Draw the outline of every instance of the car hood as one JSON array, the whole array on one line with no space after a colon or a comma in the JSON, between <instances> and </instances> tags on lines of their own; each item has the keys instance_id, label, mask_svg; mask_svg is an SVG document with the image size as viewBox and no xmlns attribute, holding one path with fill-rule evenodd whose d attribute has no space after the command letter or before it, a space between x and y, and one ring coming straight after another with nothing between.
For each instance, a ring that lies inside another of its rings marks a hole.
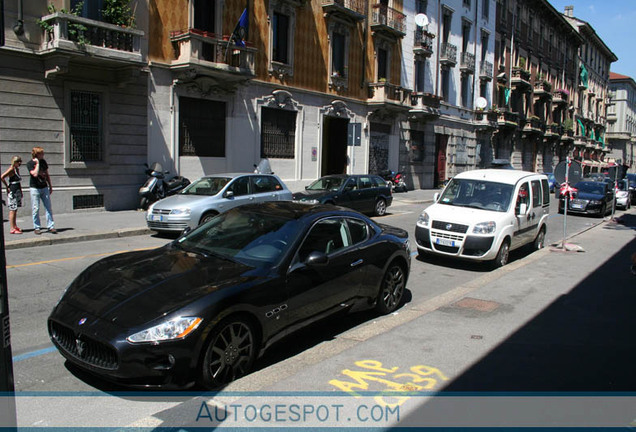
<instances>
[{"instance_id":1,"label":"car hood","mask_svg":"<svg viewBox=\"0 0 636 432\"><path fill-rule=\"evenodd\" d=\"M604 200L604 195L595 193L583 192L580 191L575 194L575 199L588 200L600 200L600 201Z\"/></svg>"},{"instance_id":2,"label":"car hood","mask_svg":"<svg viewBox=\"0 0 636 432\"><path fill-rule=\"evenodd\" d=\"M443 204L433 204L425 210L431 219L445 222L468 225L489 221L494 221L496 222L506 217L507 213L490 210L465 207L455 206Z\"/></svg>"},{"instance_id":3,"label":"car hood","mask_svg":"<svg viewBox=\"0 0 636 432\"><path fill-rule=\"evenodd\" d=\"M181 208L189 206L194 206L203 201L208 201L216 196L200 195L192 195L176 194L163 199L154 204L152 208L155 209L170 209Z\"/></svg>"},{"instance_id":4,"label":"car hood","mask_svg":"<svg viewBox=\"0 0 636 432\"><path fill-rule=\"evenodd\" d=\"M296 200L311 200L315 199L318 200L326 196L331 195L338 192L331 191L317 190L305 190L304 192L298 192L293 194L293 198Z\"/></svg>"},{"instance_id":5,"label":"car hood","mask_svg":"<svg viewBox=\"0 0 636 432\"><path fill-rule=\"evenodd\" d=\"M99 261L84 271L73 281L60 301L91 316L109 321L123 327L128 327L146 323L156 318L180 309L211 293L244 283L256 277L245 275L253 267L215 257L208 257L178 249L171 244L151 251L133 252L116 255Z\"/></svg>"}]
</instances>

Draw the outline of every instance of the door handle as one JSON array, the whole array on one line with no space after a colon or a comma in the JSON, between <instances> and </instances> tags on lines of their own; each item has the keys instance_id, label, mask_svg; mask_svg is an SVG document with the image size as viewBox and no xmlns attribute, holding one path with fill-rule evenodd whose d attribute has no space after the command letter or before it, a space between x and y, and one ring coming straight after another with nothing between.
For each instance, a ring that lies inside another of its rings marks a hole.
<instances>
[{"instance_id":1,"label":"door handle","mask_svg":"<svg viewBox=\"0 0 636 432\"><path fill-rule=\"evenodd\" d=\"M355 267L363 263L365 261L362 259L360 259L352 263L351 264L350 266L353 267Z\"/></svg>"}]
</instances>

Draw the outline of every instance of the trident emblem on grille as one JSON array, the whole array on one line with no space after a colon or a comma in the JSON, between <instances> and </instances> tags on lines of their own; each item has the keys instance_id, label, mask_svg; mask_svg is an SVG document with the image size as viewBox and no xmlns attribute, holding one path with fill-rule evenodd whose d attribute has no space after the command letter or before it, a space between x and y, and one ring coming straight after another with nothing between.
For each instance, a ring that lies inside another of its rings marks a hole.
<instances>
[{"instance_id":1,"label":"trident emblem on grille","mask_svg":"<svg viewBox=\"0 0 636 432\"><path fill-rule=\"evenodd\" d=\"M82 355L85 349L86 343L78 338L78 339L75 340L76 346L77 351L79 356L83 356Z\"/></svg>"},{"instance_id":2,"label":"trident emblem on grille","mask_svg":"<svg viewBox=\"0 0 636 432\"><path fill-rule=\"evenodd\" d=\"M445 226L446 230L449 230L447 231L451 230L452 226L453 228L453 225L449 223L450 224L448 224Z\"/></svg>"}]
</instances>

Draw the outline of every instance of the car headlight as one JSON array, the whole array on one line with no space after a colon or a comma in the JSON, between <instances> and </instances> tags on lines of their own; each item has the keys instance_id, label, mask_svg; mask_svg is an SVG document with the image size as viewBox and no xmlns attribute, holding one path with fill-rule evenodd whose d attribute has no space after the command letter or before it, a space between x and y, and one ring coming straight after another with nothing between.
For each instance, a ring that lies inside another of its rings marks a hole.
<instances>
[{"instance_id":1,"label":"car headlight","mask_svg":"<svg viewBox=\"0 0 636 432\"><path fill-rule=\"evenodd\" d=\"M190 215L191 211L189 208L179 208L171 210L170 214L173 215Z\"/></svg>"},{"instance_id":2,"label":"car headlight","mask_svg":"<svg viewBox=\"0 0 636 432\"><path fill-rule=\"evenodd\" d=\"M429 224L430 218L427 212L423 211L418 218L418 223L422 224L424 226L428 226Z\"/></svg>"},{"instance_id":3,"label":"car headlight","mask_svg":"<svg viewBox=\"0 0 636 432\"><path fill-rule=\"evenodd\" d=\"M592 205L601 205L602 203L602 201L598 200L591 200L589 203Z\"/></svg>"},{"instance_id":4,"label":"car headlight","mask_svg":"<svg viewBox=\"0 0 636 432\"><path fill-rule=\"evenodd\" d=\"M142 343L166 341L184 338L198 327L202 321L202 318L196 317L179 317L139 332L128 337L127 340L132 343Z\"/></svg>"},{"instance_id":5,"label":"car headlight","mask_svg":"<svg viewBox=\"0 0 636 432\"><path fill-rule=\"evenodd\" d=\"M476 224L473 229L473 233L476 234L491 234L495 232L496 228L496 222L492 221L487 221L489 222L484 222Z\"/></svg>"}]
</instances>

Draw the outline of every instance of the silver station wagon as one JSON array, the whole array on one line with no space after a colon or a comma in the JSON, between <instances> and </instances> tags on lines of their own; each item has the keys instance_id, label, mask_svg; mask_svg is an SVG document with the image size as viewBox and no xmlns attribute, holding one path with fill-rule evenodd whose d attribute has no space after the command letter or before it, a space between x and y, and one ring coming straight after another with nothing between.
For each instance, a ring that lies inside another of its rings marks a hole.
<instances>
[{"instance_id":1,"label":"silver station wagon","mask_svg":"<svg viewBox=\"0 0 636 432\"><path fill-rule=\"evenodd\" d=\"M202 177L190 185L180 193L166 198L156 202L148 209L146 217L148 227L152 230L160 232L181 232L187 228L194 228L206 222L215 216L237 206L244 204L272 201L292 200L292 194L285 184L276 176L272 174L229 173Z\"/></svg>"}]
</instances>

